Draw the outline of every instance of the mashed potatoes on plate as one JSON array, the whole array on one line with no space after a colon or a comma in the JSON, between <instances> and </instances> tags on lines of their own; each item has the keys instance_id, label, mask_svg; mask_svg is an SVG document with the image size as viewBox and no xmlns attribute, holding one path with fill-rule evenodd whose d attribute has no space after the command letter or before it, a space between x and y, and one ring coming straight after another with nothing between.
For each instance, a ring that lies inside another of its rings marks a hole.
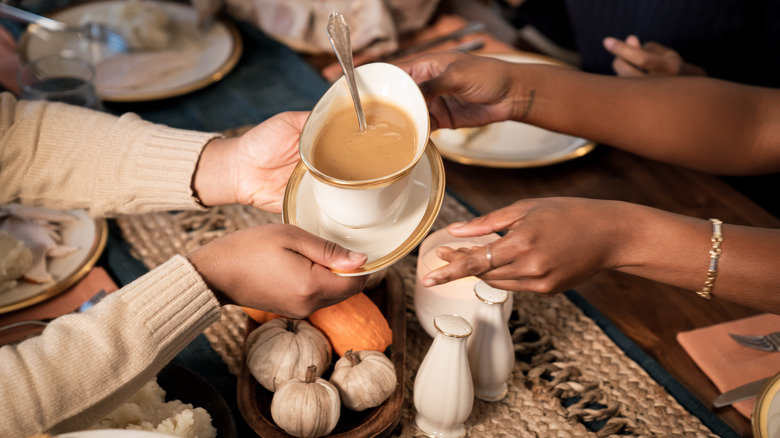
<instances>
[{"instance_id":1,"label":"mashed potatoes on plate","mask_svg":"<svg viewBox=\"0 0 780 438\"><path fill-rule=\"evenodd\" d=\"M110 6L108 14L87 13L80 20L80 25L93 22L105 24L127 39L129 46L134 50L161 50L169 47L171 38L170 29L171 21L164 9L155 3L141 0L129 0Z\"/></svg>"},{"instance_id":2,"label":"mashed potatoes on plate","mask_svg":"<svg viewBox=\"0 0 780 438\"><path fill-rule=\"evenodd\" d=\"M165 390L159 386L155 378L142 388L120 407L96 424L92 429L123 429L152 431L187 438L213 438L217 437L217 431L212 425L212 420L210 415L205 409L184 403L179 400L165 402Z\"/></svg>"}]
</instances>

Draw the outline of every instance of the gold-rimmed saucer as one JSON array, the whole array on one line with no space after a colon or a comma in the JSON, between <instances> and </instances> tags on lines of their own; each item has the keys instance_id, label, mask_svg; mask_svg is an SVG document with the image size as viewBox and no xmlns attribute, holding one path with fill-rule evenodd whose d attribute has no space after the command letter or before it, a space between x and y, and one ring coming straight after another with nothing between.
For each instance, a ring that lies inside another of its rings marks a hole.
<instances>
[{"instance_id":1,"label":"gold-rimmed saucer","mask_svg":"<svg viewBox=\"0 0 780 438\"><path fill-rule=\"evenodd\" d=\"M412 171L412 186L407 200L394 217L382 223L369 227L358 229L344 227L332 222L318 210L311 185L312 177L301 161L294 169L286 188L283 204L283 217L284 223L295 225L321 237L337 243L351 250L367 254L369 260L358 270L346 272L336 271L339 275L350 276L366 275L390 266L410 252L425 236L430 229L439 212L443 200L445 185L444 169L441 157L433 143L429 142L423 156Z\"/></svg>"}]
</instances>

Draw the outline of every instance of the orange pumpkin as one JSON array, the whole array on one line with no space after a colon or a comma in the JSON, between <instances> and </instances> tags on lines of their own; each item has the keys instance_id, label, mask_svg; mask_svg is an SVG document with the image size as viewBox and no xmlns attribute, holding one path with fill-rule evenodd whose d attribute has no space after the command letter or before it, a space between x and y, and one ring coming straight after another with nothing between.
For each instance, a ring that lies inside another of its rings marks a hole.
<instances>
[{"instance_id":1,"label":"orange pumpkin","mask_svg":"<svg viewBox=\"0 0 780 438\"><path fill-rule=\"evenodd\" d=\"M241 307L244 312L251 318L258 323L262 324L269 321L274 319L281 318L282 315L277 314L257 309L250 308L246 307Z\"/></svg>"},{"instance_id":2,"label":"orange pumpkin","mask_svg":"<svg viewBox=\"0 0 780 438\"><path fill-rule=\"evenodd\" d=\"M371 350L382 352L392 343L392 332L386 319L374 302L365 293L359 293L335 305L320 309L309 316L309 321L327 336L334 350L338 355L343 356L350 348L354 351Z\"/></svg>"}]
</instances>

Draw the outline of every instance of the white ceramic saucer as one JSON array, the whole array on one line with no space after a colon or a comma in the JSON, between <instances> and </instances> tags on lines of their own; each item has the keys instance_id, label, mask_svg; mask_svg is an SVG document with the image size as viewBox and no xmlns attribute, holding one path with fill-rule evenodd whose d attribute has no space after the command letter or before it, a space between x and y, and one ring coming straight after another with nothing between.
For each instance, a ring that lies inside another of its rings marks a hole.
<instances>
[{"instance_id":1,"label":"white ceramic saucer","mask_svg":"<svg viewBox=\"0 0 780 438\"><path fill-rule=\"evenodd\" d=\"M337 243L349 249L367 254L368 262L356 271L336 271L339 275L350 276L366 275L390 266L410 252L425 236L430 229L439 212L444 197L445 181L444 170L442 160L435 146L429 142L423 156L412 171L413 182L409 197L395 216L384 222L373 226L357 229L342 226L333 222L319 211L313 193L311 182L313 178L301 161L295 168L287 185L283 203L283 217L284 223L296 225L314 234Z\"/></svg>"}]
</instances>

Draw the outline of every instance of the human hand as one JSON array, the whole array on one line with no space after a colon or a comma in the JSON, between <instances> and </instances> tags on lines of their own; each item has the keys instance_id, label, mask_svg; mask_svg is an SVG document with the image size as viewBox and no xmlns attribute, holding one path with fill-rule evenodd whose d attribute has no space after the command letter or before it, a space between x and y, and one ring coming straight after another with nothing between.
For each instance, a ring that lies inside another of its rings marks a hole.
<instances>
[{"instance_id":1,"label":"human hand","mask_svg":"<svg viewBox=\"0 0 780 438\"><path fill-rule=\"evenodd\" d=\"M201 29L207 29L217 14L224 5L224 0L191 0L190 2L197 16L197 20L198 24Z\"/></svg>"},{"instance_id":2,"label":"human hand","mask_svg":"<svg viewBox=\"0 0 780 438\"><path fill-rule=\"evenodd\" d=\"M17 55L17 46L16 41L11 33L4 27L0 24L0 89L5 89L12 92L16 96L20 96L20 89L17 78L17 74L20 67Z\"/></svg>"},{"instance_id":3,"label":"human hand","mask_svg":"<svg viewBox=\"0 0 780 438\"><path fill-rule=\"evenodd\" d=\"M610 220L621 217L619 202L576 198L546 198L524 200L464 223L451 224L447 229L455 237L472 237L505 231L505 235L490 244L492 266L487 257L488 246L456 249L445 247L437 248L437 256L450 263L431 272L423 278L423 284L428 287L471 275L477 276L493 286L504 290L533 292L547 295L566 291L602 270L614 268L616 263L612 256L617 253L617 242L621 242L621 222Z\"/></svg>"},{"instance_id":4,"label":"human hand","mask_svg":"<svg viewBox=\"0 0 780 438\"><path fill-rule=\"evenodd\" d=\"M419 85L428 103L431 120L431 129L482 126L493 122L511 119L515 110L514 105L519 99L513 92L517 85L513 79L509 63L492 58L453 52L445 52L424 55L399 63L398 66L406 71ZM485 76L489 71L489 79Z\"/></svg>"},{"instance_id":5,"label":"human hand","mask_svg":"<svg viewBox=\"0 0 780 438\"><path fill-rule=\"evenodd\" d=\"M633 77L653 75L691 75L706 76L706 72L699 67L685 62L677 52L667 47L652 41L641 44L637 36L631 35L626 38L625 42L609 36L603 40L604 47L615 56L612 67L619 76Z\"/></svg>"},{"instance_id":6,"label":"human hand","mask_svg":"<svg viewBox=\"0 0 780 438\"><path fill-rule=\"evenodd\" d=\"M193 180L193 190L204 205L209 206L239 203L276 213L280 212L285 188L292 171L299 160L298 141L308 112L286 112L277 115L256 126L242 136L235 138L213 140L203 149Z\"/></svg>"},{"instance_id":7,"label":"human hand","mask_svg":"<svg viewBox=\"0 0 780 438\"><path fill-rule=\"evenodd\" d=\"M296 318L303 318L320 308L335 304L361 291L365 284L367 276L346 277L335 274L329 269L353 270L365 264L367 258L365 254L353 252L292 225L272 224L243 229L218 238L194 251L188 258L210 288L215 291L223 304L236 304Z\"/></svg>"}]
</instances>

